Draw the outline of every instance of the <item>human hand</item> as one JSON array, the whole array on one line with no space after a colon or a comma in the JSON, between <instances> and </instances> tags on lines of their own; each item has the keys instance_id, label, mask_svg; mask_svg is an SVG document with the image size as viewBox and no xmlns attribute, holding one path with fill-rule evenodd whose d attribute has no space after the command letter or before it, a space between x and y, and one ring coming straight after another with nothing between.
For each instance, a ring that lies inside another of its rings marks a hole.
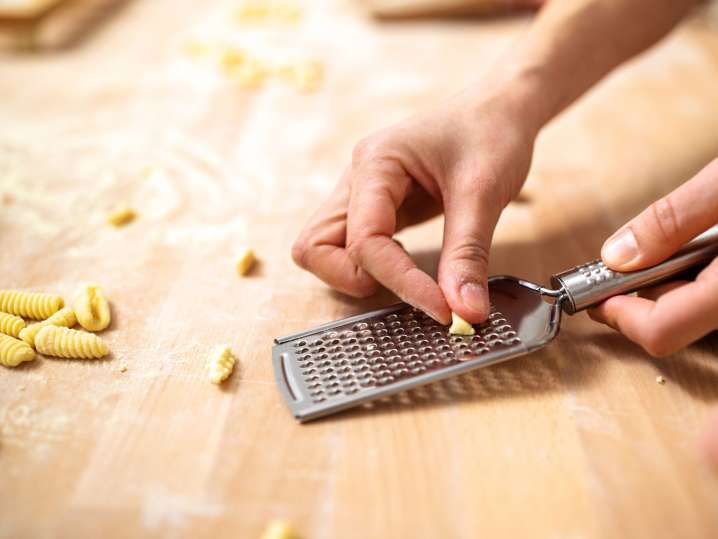
<instances>
[{"instance_id":1,"label":"human hand","mask_svg":"<svg viewBox=\"0 0 718 539\"><path fill-rule=\"evenodd\" d=\"M715 407L709 417L701 439L701 443L704 455L708 461L718 470L718 407Z\"/></svg>"},{"instance_id":2,"label":"human hand","mask_svg":"<svg viewBox=\"0 0 718 539\"><path fill-rule=\"evenodd\" d=\"M509 91L480 94L467 90L434 111L420 115L378 132L359 142L353 152L352 160L334 191L310 220L297 239L292 252L295 262L338 290L356 297L365 297L373 294L381 283L404 301L424 311L441 323L449 324L451 310L470 322L479 323L487 317L490 309L487 288L487 267L492 235L501 211L520 190L530 166L534 140L538 129ZM446 215L437 282L418 268L400 244L392 239L394 234L404 228L424 221L442 212Z\"/></svg>"},{"instance_id":3,"label":"human hand","mask_svg":"<svg viewBox=\"0 0 718 539\"><path fill-rule=\"evenodd\" d=\"M655 357L668 355L675 352L718 328L718 258L698 274L695 281L674 281L644 290L637 297L617 296L609 299L589 312L591 318L615 328ZM653 204L614 234L603 246L602 257L607 266L618 271L631 271L652 266L666 259L686 243L718 222L718 158L685 184Z\"/></svg>"}]
</instances>

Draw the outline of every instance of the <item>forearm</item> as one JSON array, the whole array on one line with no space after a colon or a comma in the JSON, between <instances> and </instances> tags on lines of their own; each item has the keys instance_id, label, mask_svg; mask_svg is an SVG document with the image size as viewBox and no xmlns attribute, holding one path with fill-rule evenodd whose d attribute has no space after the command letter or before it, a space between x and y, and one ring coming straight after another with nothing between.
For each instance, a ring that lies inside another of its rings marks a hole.
<instances>
[{"instance_id":1,"label":"forearm","mask_svg":"<svg viewBox=\"0 0 718 539\"><path fill-rule=\"evenodd\" d=\"M510 91L515 95L517 104L526 120L532 122L537 130L574 101L614 68L654 44L669 32L697 2L693 0L551 0L522 40L495 67L489 75L503 91Z\"/></svg>"}]
</instances>

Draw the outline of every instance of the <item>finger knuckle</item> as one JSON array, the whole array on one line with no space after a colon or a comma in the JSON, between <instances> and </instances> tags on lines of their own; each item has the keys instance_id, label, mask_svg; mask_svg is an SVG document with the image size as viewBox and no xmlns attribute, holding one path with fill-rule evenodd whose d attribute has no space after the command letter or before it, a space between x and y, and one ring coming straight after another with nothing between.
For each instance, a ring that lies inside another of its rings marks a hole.
<instances>
[{"instance_id":1,"label":"finger knuckle","mask_svg":"<svg viewBox=\"0 0 718 539\"><path fill-rule=\"evenodd\" d=\"M354 147L352 154L352 162L356 164L375 159L377 156L381 155L384 143L379 137L373 136L369 136L359 141Z\"/></svg>"},{"instance_id":2,"label":"finger knuckle","mask_svg":"<svg viewBox=\"0 0 718 539\"><path fill-rule=\"evenodd\" d=\"M469 263L487 266L489 261L489 253L488 248L483 245L477 238L466 238L452 248L451 257L453 261L469 262Z\"/></svg>"},{"instance_id":3,"label":"finger knuckle","mask_svg":"<svg viewBox=\"0 0 718 539\"><path fill-rule=\"evenodd\" d=\"M309 242L303 237L299 237L292 246L291 253L292 258L296 265L306 270L308 266L307 261L307 257L309 250Z\"/></svg>"},{"instance_id":4,"label":"finger knuckle","mask_svg":"<svg viewBox=\"0 0 718 539\"><path fill-rule=\"evenodd\" d=\"M497 216L509 203L518 192L513 186L515 182L504 180L498 175L488 172L481 173L463 177L456 183L456 188L447 194L447 203L450 204L454 201L468 197L475 203L476 211L491 212Z\"/></svg>"},{"instance_id":5,"label":"finger knuckle","mask_svg":"<svg viewBox=\"0 0 718 539\"><path fill-rule=\"evenodd\" d=\"M675 347L670 338L669 333L659 326L652 326L645 330L640 343L645 350L653 357L658 358L662 358L672 354L676 351Z\"/></svg>"},{"instance_id":6,"label":"finger knuckle","mask_svg":"<svg viewBox=\"0 0 718 539\"><path fill-rule=\"evenodd\" d=\"M473 190L486 188L490 185L493 191L493 187L502 183L500 180L500 174L497 172L485 167L476 166L472 174L467 175L466 181L464 183Z\"/></svg>"},{"instance_id":7,"label":"finger knuckle","mask_svg":"<svg viewBox=\"0 0 718 539\"><path fill-rule=\"evenodd\" d=\"M658 200L650 206L650 211L653 218L656 230L659 235L661 240L671 243L680 232L681 228L680 220L671 196L669 195Z\"/></svg>"},{"instance_id":8,"label":"finger knuckle","mask_svg":"<svg viewBox=\"0 0 718 539\"><path fill-rule=\"evenodd\" d=\"M370 297L370 296L374 295L378 287L377 283L368 278L358 280L355 290L354 296L361 299Z\"/></svg>"},{"instance_id":9,"label":"finger knuckle","mask_svg":"<svg viewBox=\"0 0 718 539\"><path fill-rule=\"evenodd\" d=\"M346 249L348 254L350 258L357 266L361 266L362 255L366 247L367 240L367 236L360 236L353 239L346 245Z\"/></svg>"}]
</instances>

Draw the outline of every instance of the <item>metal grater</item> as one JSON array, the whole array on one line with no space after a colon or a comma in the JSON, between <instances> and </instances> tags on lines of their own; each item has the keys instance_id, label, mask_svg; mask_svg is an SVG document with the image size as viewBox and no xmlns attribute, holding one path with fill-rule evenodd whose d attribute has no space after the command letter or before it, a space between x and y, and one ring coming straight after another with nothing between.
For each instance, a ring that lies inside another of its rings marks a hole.
<instances>
[{"instance_id":1,"label":"metal grater","mask_svg":"<svg viewBox=\"0 0 718 539\"><path fill-rule=\"evenodd\" d=\"M659 282L695 266L706 263L718 254L718 225L688 244L667 261L646 270L627 273L612 272L599 259L551 277L553 290L509 275L489 278L491 312L485 323L475 326L476 335L470 337L449 335L448 329L418 310L404 303L326 324L303 332L275 339L273 362L277 384L293 415L300 421L306 421L354 407L363 403L529 353L543 347L558 334L562 310L572 315L617 294L628 293Z\"/></svg>"}]
</instances>

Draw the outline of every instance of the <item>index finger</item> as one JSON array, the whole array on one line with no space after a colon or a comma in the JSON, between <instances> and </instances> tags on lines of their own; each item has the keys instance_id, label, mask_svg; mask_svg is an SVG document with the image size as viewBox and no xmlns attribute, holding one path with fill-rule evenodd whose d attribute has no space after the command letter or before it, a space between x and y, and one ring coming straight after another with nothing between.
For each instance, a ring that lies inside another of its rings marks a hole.
<instances>
[{"instance_id":1,"label":"index finger","mask_svg":"<svg viewBox=\"0 0 718 539\"><path fill-rule=\"evenodd\" d=\"M394 161L382 161L359 167L354 171L347 224L347 247L354 261L374 278L404 301L425 312L441 323L449 324L451 316L449 307L437 283L427 274L419 269L406 252L391 238L396 231L396 214L408 191L411 182L401 166Z\"/></svg>"}]
</instances>

